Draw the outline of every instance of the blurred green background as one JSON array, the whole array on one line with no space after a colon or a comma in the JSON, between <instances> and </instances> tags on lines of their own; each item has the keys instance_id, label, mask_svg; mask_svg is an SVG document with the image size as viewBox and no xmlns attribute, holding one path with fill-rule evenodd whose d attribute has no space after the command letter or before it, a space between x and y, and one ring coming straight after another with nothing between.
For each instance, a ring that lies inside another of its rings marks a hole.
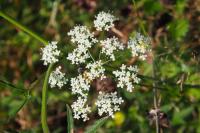
<instances>
[{"instance_id":1,"label":"blurred green background","mask_svg":"<svg viewBox=\"0 0 200 133\"><path fill-rule=\"evenodd\" d=\"M156 56L156 80L159 86L159 102L161 110L167 114L170 124L169 128L163 129L164 133L200 133L200 87L191 86L189 85L200 84L200 0L115 0L52 0L0 0L0 9L5 13L11 16L49 41L55 40L59 41L59 46L64 47L62 51L67 51L71 49L67 32L76 24L86 25L92 27L93 25L94 16L100 11L110 11L120 19L116 24L116 28L120 30L125 36L131 35L132 31L138 31L142 32L146 31L153 40L152 48ZM12 25L2 18L0 18L0 132L5 133L13 133L17 132L24 133L42 133L40 121L41 91L44 74L47 69L40 60L40 49L43 45L33 38ZM121 107L121 111L117 113L115 119L110 119L97 131L100 133L155 133L155 128L149 124L147 113L153 106L153 100L152 87L143 85L145 86L136 86L134 93L129 93L121 90L120 93L126 102ZM48 108L48 123L52 133L59 133L66 132L67 128L66 104L71 104L75 97L71 95L69 89L66 87L60 90L58 89L49 89ZM82 133L87 126L92 124L96 119L100 119L94 112L88 122L75 121L75 132ZM151 58L146 62L137 61L141 69L140 74L147 76L152 76L152 67ZM70 75L76 75L76 70L64 58L60 60L66 72ZM152 85L152 80L146 79L141 83ZM129 63L132 61L124 60ZM120 61L124 61L123 57Z\"/></svg>"}]
</instances>

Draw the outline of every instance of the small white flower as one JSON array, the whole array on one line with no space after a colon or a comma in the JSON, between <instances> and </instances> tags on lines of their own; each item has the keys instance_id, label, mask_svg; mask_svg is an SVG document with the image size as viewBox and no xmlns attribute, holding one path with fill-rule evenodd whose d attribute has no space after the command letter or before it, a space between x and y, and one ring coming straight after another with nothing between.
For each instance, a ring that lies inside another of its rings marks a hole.
<instances>
[{"instance_id":1,"label":"small white flower","mask_svg":"<svg viewBox=\"0 0 200 133\"><path fill-rule=\"evenodd\" d=\"M137 77L138 70L137 66L132 66L126 67L123 63L122 66L119 68L122 70L113 71L113 73L116 77L118 80L117 87L124 88L126 87L127 89L127 91L132 92L133 87L134 88L133 84L135 83L139 83L140 79L140 78Z\"/></svg>"},{"instance_id":2,"label":"small white flower","mask_svg":"<svg viewBox=\"0 0 200 133\"><path fill-rule=\"evenodd\" d=\"M94 80L94 79L99 77L104 78L105 76L104 75L105 69L102 65L102 61L100 60L98 61L96 61L92 63L88 63L86 67L88 70L86 73L89 80Z\"/></svg>"},{"instance_id":3,"label":"small white flower","mask_svg":"<svg viewBox=\"0 0 200 133\"><path fill-rule=\"evenodd\" d=\"M79 94L83 97L87 97L87 94L89 90L90 86L88 81L81 75L79 75L79 76L75 78L71 78L71 86L72 94Z\"/></svg>"},{"instance_id":4,"label":"small white flower","mask_svg":"<svg viewBox=\"0 0 200 133\"><path fill-rule=\"evenodd\" d=\"M80 44L87 48L90 48L92 45L93 44L97 42L98 41L94 38L94 34L92 33L90 33L89 28L88 30L86 26L75 26L73 29L68 32L68 34L71 38L71 40L73 43L77 43L78 47Z\"/></svg>"},{"instance_id":5,"label":"small white flower","mask_svg":"<svg viewBox=\"0 0 200 133\"><path fill-rule=\"evenodd\" d=\"M84 47L83 48L79 47L75 49L74 49L72 53L69 53L67 59L71 61L73 63L71 64L76 64L85 63L86 59L88 59L90 56L88 53L87 49Z\"/></svg>"},{"instance_id":6,"label":"small white flower","mask_svg":"<svg viewBox=\"0 0 200 133\"><path fill-rule=\"evenodd\" d=\"M102 53L106 54L108 56L114 61L115 61L115 58L114 51L121 50L125 49L124 48L123 43L120 42L118 38L114 37L110 38L105 39L107 40L100 41L102 48Z\"/></svg>"},{"instance_id":7,"label":"small white flower","mask_svg":"<svg viewBox=\"0 0 200 133\"><path fill-rule=\"evenodd\" d=\"M95 18L96 18L94 21L94 26L97 30L101 31L104 30L108 31L111 27L114 27L114 23L113 22L118 19L114 17L116 16L114 16L109 13L103 12L104 11L100 12Z\"/></svg>"},{"instance_id":8,"label":"small white flower","mask_svg":"<svg viewBox=\"0 0 200 133\"><path fill-rule=\"evenodd\" d=\"M59 70L61 70L61 66L58 66L55 71L51 72L50 76L49 77L49 83L51 87L52 88L56 86L56 84L59 88L63 87L64 84L66 84L67 80L65 77L65 73L63 73Z\"/></svg>"},{"instance_id":9,"label":"small white flower","mask_svg":"<svg viewBox=\"0 0 200 133\"><path fill-rule=\"evenodd\" d=\"M79 97L78 96L78 100L72 103L74 104L71 105L73 112L73 116L76 120L77 119L83 118L83 121L89 120L88 115L89 112L90 114L91 110L91 106L90 108L87 104L86 106L87 99Z\"/></svg>"},{"instance_id":10,"label":"small white flower","mask_svg":"<svg viewBox=\"0 0 200 133\"><path fill-rule=\"evenodd\" d=\"M136 33L135 37L131 38L128 42L128 48L130 48L132 53L132 56L136 56L143 60L145 60L147 56L147 53L151 51L150 46L149 46L151 42L150 38L148 37L146 37L139 33Z\"/></svg>"},{"instance_id":11,"label":"small white flower","mask_svg":"<svg viewBox=\"0 0 200 133\"><path fill-rule=\"evenodd\" d=\"M44 61L44 63L42 64L46 65L57 62L59 60L57 59L60 53L59 49L58 51L57 48L57 44L56 46L57 42L56 43L55 41L50 43L45 47L40 49L42 49L42 59L40 59Z\"/></svg>"},{"instance_id":12,"label":"small white flower","mask_svg":"<svg viewBox=\"0 0 200 133\"><path fill-rule=\"evenodd\" d=\"M117 92L113 92L109 93L99 92L99 95L95 104L96 104L98 109L98 113L101 117L103 114L104 113L108 114L107 115L112 117L113 119L114 117L114 112L118 111L120 110L119 105L123 103L124 101L121 97L117 97Z\"/></svg>"},{"instance_id":13,"label":"small white flower","mask_svg":"<svg viewBox=\"0 0 200 133\"><path fill-rule=\"evenodd\" d=\"M71 61L73 63L71 64L76 64L85 63L86 59L88 59L90 57L88 53L88 49L91 48L92 45L96 43L97 43L97 39L94 38L94 34L92 33L90 33L89 28L88 30L86 26L75 26L73 29L68 32L68 34L71 38L71 40L73 43L77 43L77 48L71 53L69 53L67 59Z\"/></svg>"}]
</instances>

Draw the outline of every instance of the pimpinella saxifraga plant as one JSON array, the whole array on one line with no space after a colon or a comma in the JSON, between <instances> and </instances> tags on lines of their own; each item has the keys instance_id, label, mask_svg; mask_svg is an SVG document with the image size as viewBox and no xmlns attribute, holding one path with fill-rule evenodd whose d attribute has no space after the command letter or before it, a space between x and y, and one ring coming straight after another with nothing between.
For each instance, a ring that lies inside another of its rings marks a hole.
<instances>
[{"instance_id":1,"label":"pimpinella saxifraga plant","mask_svg":"<svg viewBox=\"0 0 200 133\"><path fill-rule=\"evenodd\" d=\"M49 79L49 83L51 87L55 87L62 88L64 85L69 84L69 87L65 90L67 91L71 90L72 94L77 96L77 100L72 103L71 107L73 110L73 118L78 119L82 118L84 122L89 119L89 115L92 111L92 106L96 106L99 115L109 116L113 118L115 112L120 110L120 105L125 101L120 97L118 93L117 88L121 89L125 89L130 93L134 90L134 85L140 82L140 78L138 76L139 68L135 65L128 66L122 63L118 68L114 68L110 74L105 66L108 64L110 65L114 62L118 60L123 54L119 55L119 54L127 51L131 53L132 57L136 57L144 61L147 57L147 53L151 52L150 44L151 42L150 38L141 34L136 32L136 33L132 38L131 36L127 43L121 42L117 36L105 37L103 39L99 39L95 33L96 32L107 32L114 27L114 21L119 19L109 13L104 12L100 12L95 18L94 23L94 28L97 30L92 32L87 26L77 25L67 33L70 38L72 43L77 47L67 55L66 60L68 60L74 65L80 66L84 66L83 70L77 74L77 76L66 79L65 74L61 71L61 67L59 66L53 71L51 73ZM57 63L59 62L58 58L61 54L60 50L56 47L57 42L50 42L46 47L42 48L42 60L44 61L44 65L48 65L53 63ZM91 89L96 87L97 88L95 93L98 95L94 103L88 104L88 98L90 94ZM98 55L98 58L94 58L92 52L95 47L100 48ZM114 84L109 84L108 81L110 81ZM96 83L95 87L92 84Z\"/></svg>"}]
</instances>

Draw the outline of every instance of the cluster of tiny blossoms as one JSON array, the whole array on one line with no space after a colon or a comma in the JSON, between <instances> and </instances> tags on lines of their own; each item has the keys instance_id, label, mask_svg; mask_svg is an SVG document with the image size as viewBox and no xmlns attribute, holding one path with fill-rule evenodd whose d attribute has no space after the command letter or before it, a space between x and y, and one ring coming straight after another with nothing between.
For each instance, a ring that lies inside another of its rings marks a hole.
<instances>
[{"instance_id":1,"label":"cluster of tiny blossoms","mask_svg":"<svg viewBox=\"0 0 200 133\"><path fill-rule=\"evenodd\" d=\"M130 48L133 56L139 57L140 59L145 60L147 56L147 53L151 51L150 47L149 46L149 45L151 41L149 37L146 37L140 33L136 33L136 35L134 37L129 40L128 44L128 48Z\"/></svg>"},{"instance_id":2,"label":"cluster of tiny blossoms","mask_svg":"<svg viewBox=\"0 0 200 133\"><path fill-rule=\"evenodd\" d=\"M67 59L71 61L73 65L74 64L78 64L83 63L90 57L88 51L89 53L88 48L91 48L92 45L96 43L97 43L97 41L94 37L94 34L92 33L90 33L89 29L85 26L75 26L73 29L68 32L68 35L71 37L71 41L76 44L77 44L77 48L71 53L69 53Z\"/></svg>"},{"instance_id":3,"label":"cluster of tiny blossoms","mask_svg":"<svg viewBox=\"0 0 200 133\"><path fill-rule=\"evenodd\" d=\"M87 100L86 98L78 97L78 100L74 102L73 103L71 106L73 110L75 120L76 119L83 118L83 121L85 121L89 119L88 115L86 114L91 112L91 107L90 107L86 104Z\"/></svg>"},{"instance_id":4,"label":"cluster of tiny blossoms","mask_svg":"<svg viewBox=\"0 0 200 133\"><path fill-rule=\"evenodd\" d=\"M124 48L123 44L120 42L118 38L114 37L110 38L108 38L104 40L100 41L100 42L102 46L102 53L106 54L108 56L114 61L115 61L115 58L114 51L121 50L125 49Z\"/></svg>"},{"instance_id":5,"label":"cluster of tiny blossoms","mask_svg":"<svg viewBox=\"0 0 200 133\"><path fill-rule=\"evenodd\" d=\"M42 48L42 56L41 60L42 60L45 62L42 64L47 65L53 63L59 62L58 61L58 57L60 53L60 52L57 48L57 41L56 43L55 41L50 43L44 48Z\"/></svg>"},{"instance_id":6,"label":"cluster of tiny blossoms","mask_svg":"<svg viewBox=\"0 0 200 133\"><path fill-rule=\"evenodd\" d=\"M94 104L96 104L98 108L98 112L101 117L104 114L102 113L106 113L107 115L112 117L113 119L114 117L114 113L112 113L120 110L119 105L123 103L124 101L121 97L117 97L117 92L105 93L100 91L99 94L98 99L97 97L97 102Z\"/></svg>"},{"instance_id":7,"label":"cluster of tiny blossoms","mask_svg":"<svg viewBox=\"0 0 200 133\"><path fill-rule=\"evenodd\" d=\"M64 86L66 84L67 80L65 77L65 73L63 73L59 70L61 70L61 66L58 66L55 71L52 72L49 77L49 83L51 87L52 88L58 86L60 88Z\"/></svg>"},{"instance_id":8,"label":"cluster of tiny blossoms","mask_svg":"<svg viewBox=\"0 0 200 133\"><path fill-rule=\"evenodd\" d=\"M137 66L127 66L123 64L122 65L119 70L113 71L112 76L106 74L106 70L104 66L109 60L116 61L115 53L120 50L129 49L134 57L138 57L143 60L147 57L147 52L151 51L148 45L150 44L150 39L146 37L139 33L128 41L127 47L115 36L101 40L96 39L94 33L89 30L90 29L85 26L76 25L73 29L68 32L68 36L70 37L71 41L77 47L70 53L68 53L67 60L71 61L72 64L78 65L85 66L84 70L78 74L78 76L70 78L70 89L73 94L77 96L77 100L73 102L71 106L73 110L74 119L78 119L82 118L84 122L89 119L88 115L91 111L91 107L87 103L88 99L88 95L94 80L98 79L102 80L108 77L115 79L117 83L117 87L124 89L127 89L127 91L132 92L134 88L134 84L141 82L137 74L139 70L138 70ZM99 90L98 96L95 102L98 112L99 116L105 115L109 116L113 118L115 112L120 110L120 105L125 101L120 97L118 95L116 89L110 91L103 90ZM94 22L94 26L97 31L107 31L114 27L114 21L118 19L109 13L104 12L100 12L95 18ZM44 48L42 48L42 60L44 61L44 65L46 65L58 62L58 56L61 54L57 47L56 42L52 42ZM61 68L59 65L56 70L51 73L49 77L49 83L51 88L55 87L62 88L66 84L68 80L66 79L65 74L61 72ZM90 52L93 46L98 45L102 48L101 49L98 60L94 59ZM100 58L100 54L104 54L107 60Z\"/></svg>"},{"instance_id":9,"label":"cluster of tiny blossoms","mask_svg":"<svg viewBox=\"0 0 200 133\"><path fill-rule=\"evenodd\" d=\"M106 30L107 31L114 26L114 23L113 23L116 19L117 21L117 18L109 13L104 12L100 12L96 17L96 19L94 21L94 27L99 31Z\"/></svg>"},{"instance_id":10,"label":"cluster of tiny blossoms","mask_svg":"<svg viewBox=\"0 0 200 133\"><path fill-rule=\"evenodd\" d=\"M140 78L137 77L138 70L137 66L131 66L127 67L126 65L122 64L123 65L119 68L122 70L113 71L113 73L117 78L118 80L117 87L123 88L127 88L127 91L132 92L132 90L134 87L134 83L139 83L140 79Z\"/></svg>"}]
</instances>

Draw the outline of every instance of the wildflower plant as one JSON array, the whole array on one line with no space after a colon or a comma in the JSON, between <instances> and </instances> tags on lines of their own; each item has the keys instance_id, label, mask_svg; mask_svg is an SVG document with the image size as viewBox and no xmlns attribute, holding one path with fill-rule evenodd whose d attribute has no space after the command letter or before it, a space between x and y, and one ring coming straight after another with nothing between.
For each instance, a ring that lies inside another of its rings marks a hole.
<instances>
[{"instance_id":1,"label":"wildflower plant","mask_svg":"<svg viewBox=\"0 0 200 133\"><path fill-rule=\"evenodd\" d=\"M131 37L127 37L115 27L115 21L120 20L109 12L101 12L94 17L93 27L89 27L82 25L76 25L66 34L70 39L70 41L75 48L70 51L61 50L58 46L58 42L56 41L49 42L15 20L11 17L0 11L0 16L18 28L45 45L45 47L41 48L41 61L43 61L43 65L48 67L43 82L42 88L41 111L41 122L43 133L50 133L48 126L47 119L47 110L48 86L54 89L61 89L72 93L74 102L72 100L71 108L67 105L67 111L68 132L73 133L73 118L85 121L90 120L92 112L98 112L98 115L103 118L95 122L96 124L90 128L88 132L95 132L98 127L102 125L108 117L114 118L120 109L126 101L121 94L121 92L133 93L136 85L145 86L152 89L154 107L147 113L150 124L155 124L156 129L156 133L159 133L162 129L170 127L167 114L160 110L160 100L158 101L159 96L157 89L161 89L170 86L182 89L189 88L200 88L200 85L188 84L184 84L185 80L189 75L181 74L181 78L173 76L179 81L173 82L166 80L163 77L155 78L159 75L156 73L158 58L164 55L172 54L169 52L157 55L156 51L152 62L152 77L140 75L140 69L139 65L136 65L135 61L139 60L144 61L148 58L149 52L151 52L151 38L139 32L134 32ZM32 95L32 88L35 87L35 82L26 89L17 87L11 83L1 80L1 85L18 91L25 97L24 102L18 106L17 110L13 110L14 113L10 113L11 118L18 113L27 102L28 102ZM70 66L77 69L73 75L65 71L65 70L69 71L68 66L64 68L61 64L62 61L70 62ZM146 81L145 78L153 81L152 82L147 82L153 85L139 83L143 80ZM69 45L64 46L69 48Z\"/></svg>"},{"instance_id":2,"label":"wildflower plant","mask_svg":"<svg viewBox=\"0 0 200 133\"><path fill-rule=\"evenodd\" d=\"M125 89L129 92L132 92L134 88L134 85L140 82L140 78L138 76L139 68L135 65L127 66L122 64L120 68L113 71L111 75L107 72L105 65L118 59L117 52L120 51L129 50L132 54L133 57L138 57L144 61L147 56L147 52L150 52L150 39L146 37L140 33L136 33L134 37L129 40L127 44L121 42L119 37L114 36L101 40L96 37L94 33L90 31L88 27L79 25L77 25L67 33L71 41L76 47L72 52L70 52L66 58L68 60L74 65L81 65L85 66L84 70L75 77L71 77L69 80L70 87L68 89L72 91L72 94L76 95L77 99L71 106L73 110L73 115L75 119L83 118L83 121L89 120L89 115L92 111L91 108L96 105L99 116L105 115L113 118L115 112L120 110L120 105L125 101L118 95L117 88ZM107 31L111 30L114 26L114 21L118 19L111 14L104 12L100 12L95 18L94 22L94 26L97 31ZM112 90L100 88L96 89L97 93L97 98L94 103L90 103L91 105L87 103L90 90L93 89L92 85L94 81L98 79L101 81L106 82L104 79L109 78L118 84ZM58 62L58 57L61 51L57 50L56 42L51 42L46 47L42 49L42 59L45 65L52 63ZM67 80L62 72L60 72L61 67L59 66L50 74L49 81L50 86L53 87L57 86L60 88L64 86L67 82ZM93 47L100 47L99 58L95 59L91 52ZM106 58L101 58L102 54Z\"/></svg>"}]
</instances>

